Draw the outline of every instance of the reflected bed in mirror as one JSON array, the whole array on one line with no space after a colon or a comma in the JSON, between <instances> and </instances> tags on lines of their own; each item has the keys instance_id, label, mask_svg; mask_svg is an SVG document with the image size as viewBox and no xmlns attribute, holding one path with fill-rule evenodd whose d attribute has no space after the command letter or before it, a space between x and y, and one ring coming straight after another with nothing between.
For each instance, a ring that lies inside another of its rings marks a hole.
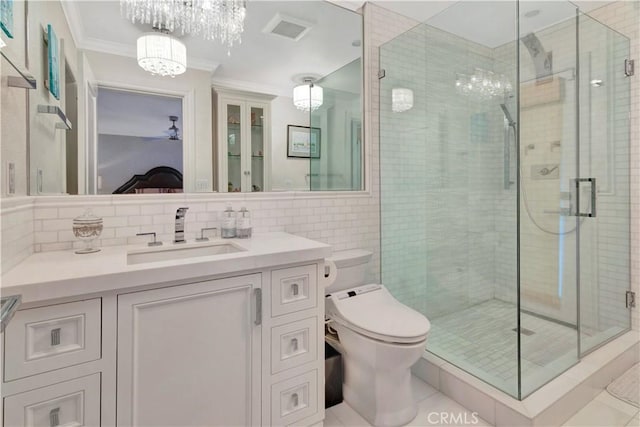
<instances>
[{"instance_id":1,"label":"reflected bed in mirror","mask_svg":"<svg viewBox=\"0 0 640 427\"><path fill-rule=\"evenodd\" d=\"M52 96L44 84L29 92L30 194L112 194L134 175L142 175L155 167L168 166L181 173L184 192L342 191L363 190L362 103L362 15L326 1L247 1L241 42L229 47L217 40L206 40L200 35L183 34L181 29L159 35L186 49L186 70L174 77L149 73L139 63L138 38L154 31L151 25L132 21L121 14L120 1L29 1L27 18L15 23L15 36L8 44L11 53L28 44L27 52L22 52L28 70L44 83L47 57L43 31L50 25L59 39L59 100ZM319 157L299 158L287 157L287 126L319 128L323 140ZM74 125L71 130L57 129L54 118L36 113L38 104L59 106ZM180 129L180 141L169 141L167 132L173 124ZM179 112L159 106L167 99L177 100ZM146 96L158 102L137 106L134 96ZM105 130L105 118L111 114L109 129ZM160 146L169 147L160 160ZM111 111L105 117L105 103Z\"/></svg>"},{"instance_id":2,"label":"reflected bed in mirror","mask_svg":"<svg viewBox=\"0 0 640 427\"><path fill-rule=\"evenodd\" d=\"M152 169L146 173L141 175L135 175L120 187L113 191L113 194L168 193L183 193L183 175L177 170L167 166L160 166Z\"/></svg>"}]
</instances>

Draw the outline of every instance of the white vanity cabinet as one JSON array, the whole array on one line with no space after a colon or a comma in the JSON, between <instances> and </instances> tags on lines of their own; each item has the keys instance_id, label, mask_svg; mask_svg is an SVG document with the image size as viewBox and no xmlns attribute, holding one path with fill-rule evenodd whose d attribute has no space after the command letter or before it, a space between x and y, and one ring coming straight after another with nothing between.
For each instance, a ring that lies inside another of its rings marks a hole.
<instances>
[{"instance_id":1,"label":"white vanity cabinet","mask_svg":"<svg viewBox=\"0 0 640 427\"><path fill-rule=\"evenodd\" d=\"M216 125L217 159L215 163L217 170L217 188L219 192L255 192L266 191L270 190L271 122L271 101L274 96L216 88L214 94L216 114Z\"/></svg>"},{"instance_id":2,"label":"white vanity cabinet","mask_svg":"<svg viewBox=\"0 0 640 427\"><path fill-rule=\"evenodd\" d=\"M327 245L280 232L237 243L247 245L244 254L206 261L150 263L147 269L121 267L120 272L60 280L59 276L7 288L14 294L22 294L24 302L0 337L2 402L0 417L3 426L186 426L313 426L324 419L324 260L331 252ZM126 250L104 248L100 254L108 266L126 258ZM39 254L15 271L21 279L36 271ZM58 256L64 261L69 253L46 253L47 260ZM71 265L58 271L74 271Z\"/></svg>"},{"instance_id":3,"label":"white vanity cabinet","mask_svg":"<svg viewBox=\"0 0 640 427\"><path fill-rule=\"evenodd\" d=\"M117 417L119 426L203 426L208 425L231 426L260 425L261 321L258 311L261 288L261 275L251 275L131 293L118 296Z\"/></svg>"}]
</instances>

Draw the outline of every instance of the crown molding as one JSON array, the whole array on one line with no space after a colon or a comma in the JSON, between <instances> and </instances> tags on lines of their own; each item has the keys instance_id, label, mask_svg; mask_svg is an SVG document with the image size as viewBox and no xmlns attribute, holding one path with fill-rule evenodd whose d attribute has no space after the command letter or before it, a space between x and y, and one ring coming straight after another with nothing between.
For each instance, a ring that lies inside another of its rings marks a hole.
<instances>
[{"instance_id":1,"label":"crown molding","mask_svg":"<svg viewBox=\"0 0 640 427\"><path fill-rule=\"evenodd\" d=\"M366 1L360 0L325 0L343 8L356 12L360 13L361 11L360 10Z\"/></svg>"},{"instance_id":2,"label":"crown molding","mask_svg":"<svg viewBox=\"0 0 640 427\"><path fill-rule=\"evenodd\" d=\"M108 41L90 37L85 37L78 47L82 49L89 50L133 58L137 58L136 47L129 44ZM221 63L203 58L188 56L187 59L187 68L201 70L214 73Z\"/></svg>"},{"instance_id":3,"label":"crown molding","mask_svg":"<svg viewBox=\"0 0 640 427\"><path fill-rule=\"evenodd\" d=\"M249 92L279 96L291 97L291 89L287 87L282 87L251 82L225 78L220 78L213 76L210 83L215 87L225 88L245 92Z\"/></svg>"},{"instance_id":4,"label":"crown molding","mask_svg":"<svg viewBox=\"0 0 640 427\"><path fill-rule=\"evenodd\" d=\"M84 26L81 19L76 2L72 1L61 1L61 6L66 19L74 42L77 48L81 43L84 38Z\"/></svg>"}]
</instances>

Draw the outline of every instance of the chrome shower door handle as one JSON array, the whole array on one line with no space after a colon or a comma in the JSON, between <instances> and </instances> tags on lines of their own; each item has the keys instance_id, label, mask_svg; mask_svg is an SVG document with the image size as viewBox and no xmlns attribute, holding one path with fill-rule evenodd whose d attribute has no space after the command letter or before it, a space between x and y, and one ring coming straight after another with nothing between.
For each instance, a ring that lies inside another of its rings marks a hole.
<instances>
[{"instance_id":1,"label":"chrome shower door handle","mask_svg":"<svg viewBox=\"0 0 640 427\"><path fill-rule=\"evenodd\" d=\"M571 187L574 193L572 199L576 201L574 206L572 201L571 211L574 216L585 217L596 217L597 210L596 185L596 178L577 178L571 180ZM590 199L589 212L581 212L580 200L581 183L590 183Z\"/></svg>"}]
</instances>

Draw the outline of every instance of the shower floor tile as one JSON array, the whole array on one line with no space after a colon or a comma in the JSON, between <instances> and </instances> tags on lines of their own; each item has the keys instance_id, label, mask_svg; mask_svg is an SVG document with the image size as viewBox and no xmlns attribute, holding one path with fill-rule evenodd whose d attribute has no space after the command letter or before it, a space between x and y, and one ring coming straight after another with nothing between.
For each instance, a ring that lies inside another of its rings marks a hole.
<instances>
[{"instance_id":1,"label":"shower floor tile","mask_svg":"<svg viewBox=\"0 0 640 427\"><path fill-rule=\"evenodd\" d=\"M430 319L432 327L427 342L427 349L454 364L508 392L514 394L517 387L518 358L517 353L517 333L513 330L516 325L516 305L493 299L470 307L461 311ZM521 326L533 332L531 335L522 334L522 363L523 392L537 387L571 365L576 358L577 340L576 330L570 327L524 313L521 314Z\"/></svg>"}]
</instances>

